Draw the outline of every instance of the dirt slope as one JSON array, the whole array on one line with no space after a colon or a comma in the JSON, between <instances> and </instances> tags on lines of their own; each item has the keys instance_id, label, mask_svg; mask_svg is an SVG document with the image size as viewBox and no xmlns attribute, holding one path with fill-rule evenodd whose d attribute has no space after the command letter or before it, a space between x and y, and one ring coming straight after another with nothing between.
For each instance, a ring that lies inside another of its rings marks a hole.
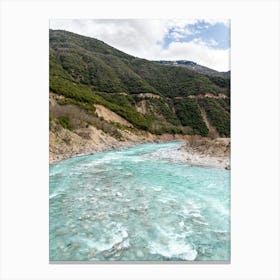
<instances>
[{"instance_id":1,"label":"dirt slope","mask_svg":"<svg viewBox=\"0 0 280 280\"><path fill-rule=\"evenodd\" d=\"M104 118L105 120L109 122L113 122L118 123L125 126L132 127L132 124L131 124L126 120L109 109L105 107L102 105L98 105L96 104L95 106L96 110L96 114L100 117Z\"/></svg>"}]
</instances>

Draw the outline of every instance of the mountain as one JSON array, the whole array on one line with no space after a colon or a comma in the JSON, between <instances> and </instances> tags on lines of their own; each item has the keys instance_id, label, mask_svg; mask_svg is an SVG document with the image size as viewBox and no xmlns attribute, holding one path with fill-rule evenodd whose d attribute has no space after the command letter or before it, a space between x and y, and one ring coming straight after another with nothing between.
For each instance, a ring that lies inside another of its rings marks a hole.
<instances>
[{"instance_id":1,"label":"mountain","mask_svg":"<svg viewBox=\"0 0 280 280\"><path fill-rule=\"evenodd\" d=\"M224 72L220 72L210 68L203 66L192 61L184 60L176 60L172 61L164 60L161 60L153 62L163 65L175 66L184 67L190 69L208 76L219 77L225 78L228 79L230 78L230 71Z\"/></svg>"},{"instance_id":2,"label":"mountain","mask_svg":"<svg viewBox=\"0 0 280 280\"><path fill-rule=\"evenodd\" d=\"M92 139L98 134L100 145L110 139L111 143L115 143L114 139L119 142L148 136L152 137L168 133L181 135L196 134L203 136L220 137L230 137L230 79L202 74L187 68L168 65L142 59L129 55L114 48L99 40L60 30L49 30L49 77L50 99L50 149L53 154L60 154L62 147L67 150L70 146L73 151L78 151L78 145L91 148ZM105 135L107 140L101 140Z\"/></svg>"}]
</instances>

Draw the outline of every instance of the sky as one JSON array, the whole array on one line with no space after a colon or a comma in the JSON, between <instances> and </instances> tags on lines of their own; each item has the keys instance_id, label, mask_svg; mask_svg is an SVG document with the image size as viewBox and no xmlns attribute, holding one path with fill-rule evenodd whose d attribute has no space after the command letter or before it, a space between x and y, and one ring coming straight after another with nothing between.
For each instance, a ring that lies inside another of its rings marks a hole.
<instances>
[{"instance_id":1,"label":"sky","mask_svg":"<svg viewBox=\"0 0 280 280\"><path fill-rule=\"evenodd\" d=\"M122 51L134 56L151 60L190 60L207 67L220 71L226 71L230 70L229 60L230 50L230 22L226 19L153 19L68 19L52 19L50 22L50 29L60 29L69 31L101 40L110 45Z\"/></svg>"}]
</instances>

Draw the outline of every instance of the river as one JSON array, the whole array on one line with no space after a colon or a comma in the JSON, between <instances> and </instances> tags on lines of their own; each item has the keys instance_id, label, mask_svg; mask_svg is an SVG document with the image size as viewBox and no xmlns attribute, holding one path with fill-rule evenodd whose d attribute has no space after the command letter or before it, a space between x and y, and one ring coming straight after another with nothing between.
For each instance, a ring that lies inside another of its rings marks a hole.
<instances>
[{"instance_id":1,"label":"river","mask_svg":"<svg viewBox=\"0 0 280 280\"><path fill-rule=\"evenodd\" d=\"M144 144L121 150L115 150L92 155L76 157L50 165L49 177L50 181L49 194L49 245L50 261L230 261L230 171L218 168L193 166L186 164L181 148L182 142L169 142L158 144Z\"/></svg>"}]
</instances>

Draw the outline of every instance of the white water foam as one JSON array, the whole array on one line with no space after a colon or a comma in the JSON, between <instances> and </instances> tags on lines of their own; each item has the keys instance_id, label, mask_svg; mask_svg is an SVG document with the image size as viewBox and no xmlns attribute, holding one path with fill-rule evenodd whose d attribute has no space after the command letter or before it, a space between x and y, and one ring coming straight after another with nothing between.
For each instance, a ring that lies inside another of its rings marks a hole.
<instances>
[{"instance_id":1,"label":"white water foam","mask_svg":"<svg viewBox=\"0 0 280 280\"><path fill-rule=\"evenodd\" d=\"M160 243L155 242L151 242L150 245L150 252L153 254L158 254L167 258L173 258L191 261L196 259L197 254L197 250L193 249L191 245L181 242L179 243L175 241L175 242L170 241L167 245L164 245Z\"/></svg>"}]
</instances>

